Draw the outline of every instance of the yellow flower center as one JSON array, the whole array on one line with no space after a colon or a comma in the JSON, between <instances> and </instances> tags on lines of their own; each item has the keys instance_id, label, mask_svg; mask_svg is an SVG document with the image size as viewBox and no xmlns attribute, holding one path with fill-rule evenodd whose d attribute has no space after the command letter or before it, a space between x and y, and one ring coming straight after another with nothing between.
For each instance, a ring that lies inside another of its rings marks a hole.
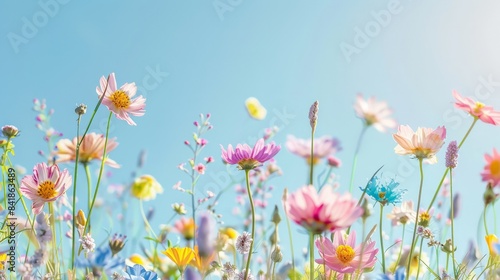
<instances>
[{"instance_id":1,"label":"yellow flower center","mask_svg":"<svg viewBox=\"0 0 500 280\"><path fill-rule=\"evenodd\" d=\"M418 224L422 226L426 227L428 226L430 222L431 216L428 212L422 212L421 214L420 212L419 219L420 217Z\"/></svg>"},{"instance_id":2,"label":"yellow flower center","mask_svg":"<svg viewBox=\"0 0 500 280\"><path fill-rule=\"evenodd\" d=\"M40 182L37 192L37 194L44 199L46 199L46 200L54 198L56 195L55 186L53 182L49 181L45 181L41 183Z\"/></svg>"},{"instance_id":3,"label":"yellow flower center","mask_svg":"<svg viewBox=\"0 0 500 280\"><path fill-rule=\"evenodd\" d=\"M336 249L336 255L339 260L343 263L346 264L353 260L353 259L355 256L355 252L352 247L351 247L348 245L339 245Z\"/></svg>"},{"instance_id":4,"label":"yellow flower center","mask_svg":"<svg viewBox=\"0 0 500 280\"><path fill-rule=\"evenodd\" d=\"M259 166L260 166L260 162L256 161L258 160L250 159L244 159L238 162L238 164L240 169L243 170L251 170Z\"/></svg>"},{"instance_id":5,"label":"yellow flower center","mask_svg":"<svg viewBox=\"0 0 500 280\"><path fill-rule=\"evenodd\" d=\"M368 113L364 115L365 121L367 126L369 126L378 122L377 116L374 114L372 114Z\"/></svg>"},{"instance_id":6,"label":"yellow flower center","mask_svg":"<svg viewBox=\"0 0 500 280\"><path fill-rule=\"evenodd\" d=\"M485 107L485 104L481 102L476 102L475 105L474 109L474 113L480 113L483 107Z\"/></svg>"},{"instance_id":7,"label":"yellow flower center","mask_svg":"<svg viewBox=\"0 0 500 280\"><path fill-rule=\"evenodd\" d=\"M490 165L490 172L493 177L500 177L500 160L493 160Z\"/></svg>"},{"instance_id":8,"label":"yellow flower center","mask_svg":"<svg viewBox=\"0 0 500 280\"><path fill-rule=\"evenodd\" d=\"M379 192L378 195L380 199L384 199L385 197L386 192Z\"/></svg>"},{"instance_id":9,"label":"yellow flower center","mask_svg":"<svg viewBox=\"0 0 500 280\"><path fill-rule=\"evenodd\" d=\"M113 92L110 97L111 102L116 106L114 107L121 109L125 109L129 107L131 102L129 97L125 92L121 90L116 90L118 91Z\"/></svg>"}]
</instances>

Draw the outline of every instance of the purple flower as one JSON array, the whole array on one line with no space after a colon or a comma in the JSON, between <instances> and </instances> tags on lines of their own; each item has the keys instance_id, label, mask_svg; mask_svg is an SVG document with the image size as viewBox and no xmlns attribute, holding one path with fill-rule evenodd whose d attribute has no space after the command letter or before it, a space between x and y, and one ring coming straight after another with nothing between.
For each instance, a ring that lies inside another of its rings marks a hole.
<instances>
[{"instance_id":1,"label":"purple flower","mask_svg":"<svg viewBox=\"0 0 500 280\"><path fill-rule=\"evenodd\" d=\"M214 250L214 240L215 242L214 233L214 221L212 217L211 217L209 213L202 213L200 219L198 226L198 232L196 238L196 242L198 246L198 250L200 257L206 257L211 256Z\"/></svg>"},{"instance_id":2,"label":"purple flower","mask_svg":"<svg viewBox=\"0 0 500 280\"><path fill-rule=\"evenodd\" d=\"M450 168L454 168L457 166L458 160L458 149L457 142L452 140L448 146L445 158L446 158L446 167Z\"/></svg>"},{"instance_id":3,"label":"purple flower","mask_svg":"<svg viewBox=\"0 0 500 280\"><path fill-rule=\"evenodd\" d=\"M232 145L229 145L227 151L221 146L222 152L221 156L224 161L230 164L238 164L239 169L244 170L251 170L261 165L265 162L271 159L280 151L281 147L276 145L274 142L266 145L264 139L260 138L256 143L253 149L246 144L242 145L238 144L234 150L233 149Z\"/></svg>"}]
</instances>

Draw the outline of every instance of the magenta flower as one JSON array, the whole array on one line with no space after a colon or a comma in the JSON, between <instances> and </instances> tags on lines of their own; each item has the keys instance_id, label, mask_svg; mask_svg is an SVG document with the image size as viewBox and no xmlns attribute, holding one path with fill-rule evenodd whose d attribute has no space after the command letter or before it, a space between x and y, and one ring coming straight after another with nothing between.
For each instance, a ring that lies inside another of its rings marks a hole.
<instances>
[{"instance_id":1,"label":"magenta flower","mask_svg":"<svg viewBox=\"0 0 500 280\"><path fill-rule=\"evenodd\" d=\"M137 88L135 83L126 83L117 89L115 74L111 73L107 87L106 88L107 80L103 75L100 80L100 87L95 88L100 99L106 89L105 95L102 104L106 106L109 110L113 112L118 119L125 120L130 125L136 125L136 123L131 119L129 115L139 116L143 116L145 112L145 100L142 95L135 98L131 98L136 94Z\"/></svg>"},{"instance_id":2,"label":"magenta flower","mask_svg":"<svg viewBox=\"0 0 500 280\"><path fill-rule=\"evenodd\" d=\"M221 144L222 153L221 157L226 163L233 164L238 164L238 168L242 170L250 170L255 168L261 165L265 162L271 159L279 152L281 148L280 146L276 146L274 142L266 145L264 139L259 139L256 143L253 149L246 144L242 145L238 144L234 150L233 149L232 145L228 145L227 152Z\"/></svg>"},{"instance_id":3,"label":"magenta flower","mask_svg":"<svg viewBox=\"0 0 500 280\"><path fill-rule=\"evenodd\" d=\"M313 142L314 147L313 152L313 164L317 164L320 160L341 150L340 144L338 140L334 138L328 136L324 136L319 138L315 138ZM305 159L309 163L311 155L311 140L299 139L292 135L289 135L286 144L287 149L292 153L297 155Z\"/></svg>"},{"instance_id":4,"label":"magenta flower","mask_svg":"<svg viewBox=\"0 0 500 280\"><path fill-rule=\"evenodd\" d=\"M42 210L45 202L53 202L63 195L69 188L72 181L72 177L66 169L61 173L57 165L48 166L44 163L39 163L33 167L33 175L26 176L22 179L20 189L21 192L24 196L32 201L32 210L35 215L39 214Z\"/></svg>"},{"instance_id":5,"label":"magenta flower","mask_svg":"<svg viewBox=\"0 0 500 280\"><path fill-rule=\"evenodd\" d=\"M495 111L493 107L484 105L485 104L478 101L476 102L470 98L466 97L462 97L457 91L453 91L453 95L456 101L455 103L455 107L467 112L473 116L474 118L479 119L484 122L495 125L500 125L500 111Z\"/></svg>"},{"instance_id":6,"label":"magenta flower","mask_svg":"<svg viewBox=\"0 0 500 280\"><path fill-rule=\"evenodd\" d=\"M328 238L320 237L315 242L316 246L321 257L320 259L316 259L316 263L320 264L324 264L330 269L343 274L356 272L361 273L365 270L369 270L373 268L377 260L376 256L379 250L375 246L375 242L370 240L363 244L363 242L356 247L356 235L354 230L345 238L343 231L337 231L334 233L333 244Z\"/></svg>"},{"instance_id":7,"label":"magenta flower","mask_svg":"<svg viewBox=\"0 0 500 280\"><path fill-rule=\"evenodd\" d=\"M342 195L335 193L331 186L327 185L318 193L314 186L310 185L301 188L295 192L287 196L285 203L286 214L296 223L305 228L309 231L319 235L325 231L333 231L346 228L352 225L363 213L363 209L357 205L357 201L353 199L350 193Z\"/></svg>"}]
</instances>

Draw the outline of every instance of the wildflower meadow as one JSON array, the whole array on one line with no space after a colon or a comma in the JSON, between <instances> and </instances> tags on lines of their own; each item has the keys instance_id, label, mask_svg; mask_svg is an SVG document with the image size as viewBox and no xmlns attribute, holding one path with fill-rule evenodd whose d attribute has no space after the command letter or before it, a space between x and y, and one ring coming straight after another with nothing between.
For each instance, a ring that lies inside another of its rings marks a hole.
<instances>
[{"instance_id":1,"label":"wildflower meadow","mask_svg":"<svg viewBox=\"0 0 500 280\"><path fill-rule=\"evenodd\" d=\"M0 279L326 279L500 279L500 208L500 106L497 56L482 60L496 41L466 30L459 37L453 24L489 30L496 24L457 19L457 15L474 9L484 19L500 10L498 4L480 8L468 3L444 14L430 12L430 3L390 1L364 4L281 4L280 24L275 23L276 2L257 12L258 3L217 0L203 8L190 3L103 3L101 9L93 4L56 0L42 0L22 8L10 3L12 14L4 17L7 42L3 45L11 71L2 65L7 89L0 114L1 138L0 225ZM448 44L424 45L425 35L414 31L412 19L421 17L425 7L433 24L426 34L448 34L454 44L465 35L475 39L477 44L444 48ZM83 10L96 10L100 22L80 15ZM412 52L423 54L417 60ZM192 21L180 16L188 13Z\"/></svg>"}]
</instances>

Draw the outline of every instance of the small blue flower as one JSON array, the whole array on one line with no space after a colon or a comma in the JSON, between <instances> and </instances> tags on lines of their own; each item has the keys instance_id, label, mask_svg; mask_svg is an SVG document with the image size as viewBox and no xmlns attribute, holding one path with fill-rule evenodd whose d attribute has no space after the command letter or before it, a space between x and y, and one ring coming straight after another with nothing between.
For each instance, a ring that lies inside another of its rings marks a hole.
<instances>
[{"instance_id":1,"label":"small blue flower","mask_svg":"<svg viewBox=\"0 0 500 280\"><path fill-rule=\"evenodd\" d=\"M384 205L390 203L394 205L397 203L401 203L402 196L407 190L397 189L399 183L394 181L394 179L392 179L387 183L382 182L377 176L374 176L365 188L360 187L361 191L365 191L366 189L366 194L370 196L377 201Z\"/></svg>"},{"instance_id":2,"label":"small blue flower","mask_svg":"<svg viewBox=\"0 0 500 280\"><path fill-rule=\"evenodd\" d=\"M76 267L89 268L95 268L99 270L103 270L106 275L110 276L113 272L122 270L125 265L125 260L117 255L112 256L112 251L108 246L97 248L94 252L90 252L87 257L77 258L76 263Z\"/></svg>"},{"instance_id":3,"label":"small blue flower","mask_svg":"<svg viewBox=\"0 0 500 280\"><path fill-rule=\"evenodd\" d=\"M145 268L138 264L135 264L133 267L129 266L126 267L126 272L125 279L136 280L157 280L158 278L157 274L156 273L151 271L147 271Z\"/></svg>"}]
</instances>

